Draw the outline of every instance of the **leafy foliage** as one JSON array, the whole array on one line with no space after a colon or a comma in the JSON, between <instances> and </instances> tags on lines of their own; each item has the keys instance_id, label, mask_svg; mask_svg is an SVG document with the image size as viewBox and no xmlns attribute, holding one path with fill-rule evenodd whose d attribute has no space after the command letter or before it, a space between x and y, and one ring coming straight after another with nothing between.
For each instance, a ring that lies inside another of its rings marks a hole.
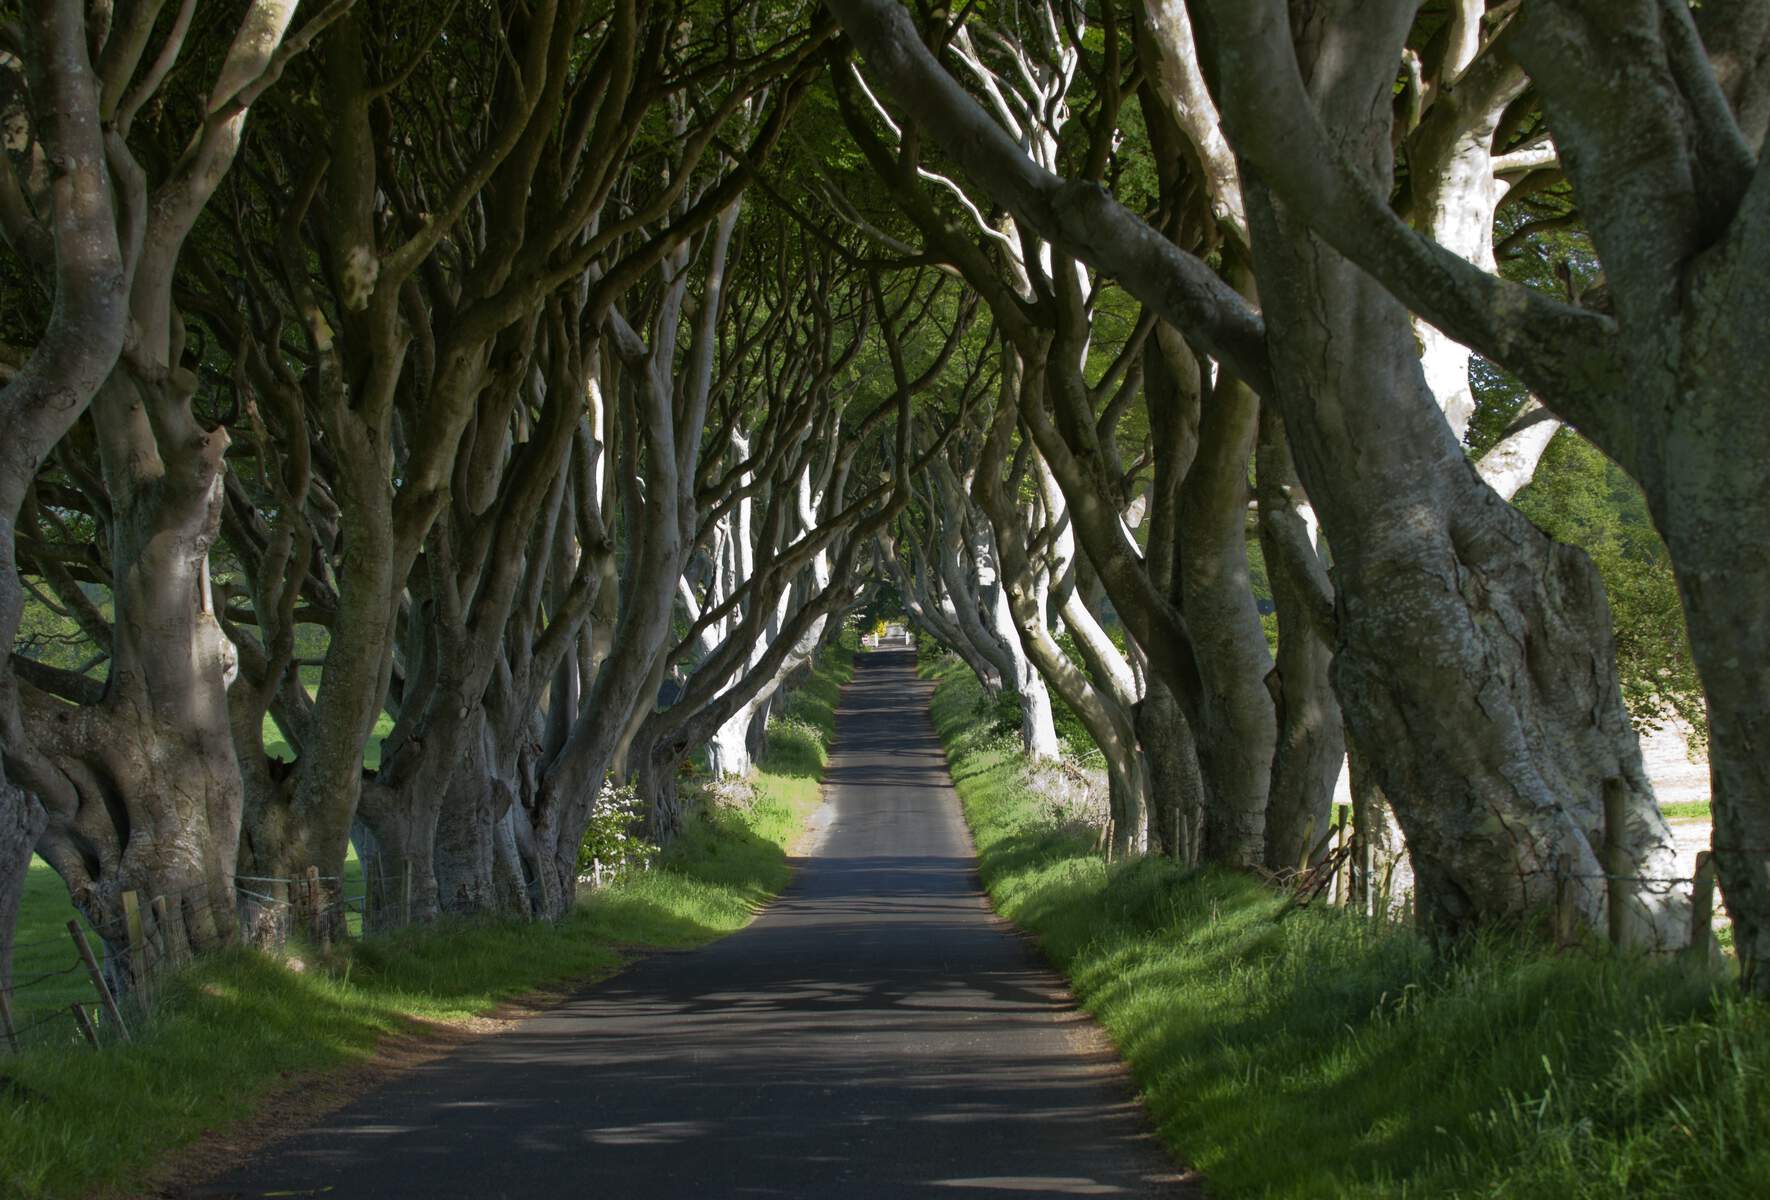
<instances>
[{"instance_id":1,"label":"leafy foliage","mask_svg":"<svg viewBox=\"0 0 1770 1200\"><path fill-rule=\"evenodd\" d=\"M1689 723L1698 743L1706 739L1707 722L1700 681L1691 657L1681 606L1667 551L1651 525L1640 489L1603 455L1575 433L1566 430L1556 437L1533 483L1518 496L1518 507L1551 536L1586 550L1598 568L1608 593L1623 695L1640 729L1652 729L1675 717Z\"/></svg>"},{"instance_id":2,"label":"leafy foliage","mask_svg":"<svg viewBox=\"0 0 1770 1200\"><path fill-rule=\"evenodd\" d=\"M632 871L648 869L656 860L659 848L643 836L645 820L644 806L633 783L618 785L611 779L605 781L595 803L579 850L578 867L580 875L592 877L600 883L620 877Z\"/></svg>"}]
</instances>

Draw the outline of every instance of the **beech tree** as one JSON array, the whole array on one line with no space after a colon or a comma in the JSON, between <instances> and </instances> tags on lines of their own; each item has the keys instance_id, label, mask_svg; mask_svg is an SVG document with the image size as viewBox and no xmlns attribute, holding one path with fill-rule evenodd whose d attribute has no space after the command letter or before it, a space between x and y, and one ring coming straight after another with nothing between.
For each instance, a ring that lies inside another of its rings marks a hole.
<instances>
[{"instance_id":1,"label":"beech tree","mask_svg":"<svg viewBox=\"0 0 1770 1200\"><path fill-rule=\"evenodd\" d=\"M1322 257L1262 194L1253 195L1254 266L1265 314L1092 185L1066 182L1030 159L944 72L898 6L845 0L831 5L898 100L984 186L1045 237L1119 279L1281 409L1298 469L1333 546L1338 598L1335 686L1353 738L1367 748L1405 830L1419 880L1418 911L1441 934L1556 907L1571 920L1603 924L1611 897L1603 876L1652 877L1669 873L1670 849L1617 688L1602 595L1589 561L1544 539L1475 476L1424 381L1405 310L1351 266ZM1393 46L1363 53L1372 30L1349 16L1308 25L1295 55L1345 54L1364 71L1326 75L1314 104L1332 112L1341 145L1359 147L1367 179L1389 177L1391 81L1413 10L1360 17L1381 27ZM1677 900L1622 884L1618 920L1641 940L1676 945L1682 915ZM1615 852L1628 862L1601 862L1608 805ZM1533 646L1532 666L1522 657L1521 638Z\"/></svg>"},{"instance_id":2,"label":"beech tree","mask_svg":"<svg viewBox=\"0 0 1770 1200\"><path fill-rule=\"evenodd\" d=\"M729 330L723 338L712 446L727 443L720 453L704 453L696 489L702 511L696 537L697 553L677 585L690 630L670 651L671 672L691 671L671 716L650 722L648 745L680 742L663 728L679 724L702 704L736 705L706 739L710 771L719 778L744 778L762 748L770 704L787 677L804 664L820 645L828 619L815 617L769 673L752 677L802 609L834 583L829 549L781 557L819 525L819 513L848 478L844 413L852 383L839 384L866 345L871 308L863 283L826 245L798 251L781 221L755 221L746 247L757 259L749 272L739 271ZM674 761L651 769L658 785Z\"/></svg>"},{"instance_id":3,"label":"beech tree","mask_svg":"<svg viewBox=\"0 0 1770 1200\"><path fill-rule=\"evenodd\" d=\"M1105 756L1113 855L1153 851L1238 869L1295 870L1321 844L1336 776L1350 757L1365 899L1386 857L1413 868L1421 920L1446 938L1498 921L1669 949L1689 928L1669 837L1642 768L1599 574L1511 505L1560 429L1577 430L1640 484L1675 571L1713 729L1717 858L1749 987L1770 989L1770 819L1761 742L1764 479L1753 400L1770 10L1761 0L1393 3L1165 0L928 6L885 0L354 5L346 0L243 0L210 29L195 4L31 2L0 50L10 154L0 184L8 297L0 392L0 626L14 651L0 677L0 938L35 848L118 952L122 891L168 896L176 954L230 940L308 866L339 879L353 842L369 879L371 927L478 911L557 919L573 905L583 833L609 787L636 787L652 836L669 839L688 815L687 763L735 778L752 769L779 693L871 589L894 583L911 620L962 654L1035 759L1060 756L1077 720ZM28 609L92 651L52 662L18 634ZM1475 379L1504 376L1512 410L1471 430ZM1255 589L1263 567L1279 636L1270 650Z\"/></svg>"},{"instance_id":4,"label":"beech tree","mask_svg":"<svg viewBox=\"0 0 1770 1200\"><path fill-rule=\"evenodd\" d=\"M218 621L208 553L218 531L227 432L205 427L193 405L198 379L185 363L187 328L172 291L180 256L199 217L237 155L248 111L294 56L350 7L342 0L320 9L290 35L296 0L258 0L247 7L207 86L173 73L188 39L192 5L165 25L157 3L131 5L88 30L95 74L96 107L72 112L104 124L109 196L126 261L110 268L126 287L125 304L80 314L88 324L102 311L121 331L89 330L101 349L120 339L120 353L93 395L82 463L69 467L77 488L87 488L105 545L102 561L114 610L103 631L111 653L103 689L41 671L15 682L23 725L6 750L50 817L37 849L67 882L74 901L118 954L123 947L122 892L136 890L168 897L166 942L176 956L233 938L234 871L243 796L228 731L226 692L237 658ZM42 249L47 230L33 221L31 200L14 180L8 240ZM195 128L158 98L170 79L197 89ZM46 5L60 34L79 24L76 5ZM88 64L67 58L46 70L79 76ZM55 98L84 105L93 95L77 90ZM55 41L47 36L26 54L49 52Z\"/></svg>"},{"instance_id":5,"label":"beech tree","mask_svg":"<svg viewBox=\"0 0 1770 1200\"><path fill-rule=\"evenodd\" d=\"M344 549L331 612L329 660L313 701L289 682L287 654L263 654L255 704L237 704L236 728L261 796L247 837L264 875L284 875L307 860L335 873L353 829L378 898L401 898L411 877L411 917L507 905L526 910L527 875L511 858L529 839L512 809L542 765L528 728L557 671L592 666L579 637L610 576L602 466L618 422L602 392L618 374L603 346L608 313L625 292L717 216L742 185L742 172L707 175L700 163L722 131L749 134L751 159L764 155L792 104L792 87L765 96L817 42L795 29L748 61L721 37L671 41L671 14L623 4L604 14L569 3L501 19L431 54L440 25L426 14L387 17L334 47L334 91L355 98L325 135L359 165L354 177L307 167L301 209L282 221L284 244L240 259L281 265L255 285L270 328L235 331L245 361L285 323L305 322L308 351L335 366L297 376L267 360L252 385L285 392L284 411L312 414L313 461L331 461L339 477L321 481L341 517L320 516ZM389 164L363 152L393 110L436 137L405 142ZM671 168L654 187L632 174L628 154L661 149L647 126L663 111ZM267 706L298 749L294 772L268 761L258 733ZM383 706L396 717L374 778L362 793L362 748ZM378 265L354 274L336 249L356 236L372 236ZM403 243L369 231L368 204L384 202L409 234ZM261 632L288 624L274 612L287 584L254 602ZM682 92L720 81L712 108L698 113ZM522 535L545 513L558 543L532 545ZM267 146L273 177L301 178L299 166ZM454 87L488 61L499 64L475 89ZM638 203L605 221L604 205L628 192ZM579 484L564 488L566 453L575 446ZM466 118L427 99L451 90ZM240 529L250 531L255 504L242 496ZM386 49L410 41L406 57L386 62ZM317 274L306 266L331 254L335 267ZM382 61L385 81L364 74L369 60ZM306 577L298 555L280 577ZM247 543L281 549L283 542L258 534ZM275 510L300 513L301 496Z\"/></svg>"},{"instance_id":6,"label":"beech tree","mask_svg":"<svg viewBox=\"0 0 1770 1200\"><path fill-rule=\"evenodd\" d=\"M1311 226L1429 320L1510 370L1640 482L1672 559L1709 705L1716 856L1748 990L1770 990L1770 976L1758 968L1770 951L1770 804L1762 737L1762 656L1753 651L1763 593L1745 565L1762 562L1766 522L1762 452L1740 436L1763 426L1746 415L1762 370L1750 281L1760 276L1764 72L1756 67L1770 24L1758 3L1705 5L1698 14L1681 3L1641 2L1592 11L1562 2L1525 5L1509 23L1510 52L1532 77L1605 272L1604 287L1576 306L1496 280L1389 218L1386 207L1335 154L1302 164L1297 157L1324 149L1303 105L1296 67L1277 46L1266 4L1221 13L1220 71L1243 153L1287 196L1309 192ZM1374 55L1393 31L1381 26L1368 30ZM1304 120L1283 136L1275 128L1290 119Z\"/></svg>"},{"instance_id":7,"label":"beech tree","mask_svg":"<svg viewBox=\"0 0 1770 1200\"><path fill-rule=\"evenodd\" d=\"M25 41L8 47L14 75L20 63L28 73L22 106L15 98L7 117L23 116L31 133L29 173L23 178L9 155L0 179L0 229L12 254L23 256L53 302L50 318L27 358L6 362L0 409L8 436L0 444L0 634L10 657L26 601L17 558L19 514L40 465L84 410L114 367L123 345L127 299L138 248L124 241L112 168L127 171L129 160L121 149L108 146L99 111L99 81L91 65L83 7L69 3L41 6L22 30ZM27 865L49 817L33 789L41 770L25 730L18 682L11 668L0 670L0 988L10 986L13 933ZM124 184L139 191L139 178L125 173Z\"/></svg>"},{"instance_id":8,"label":"beech tree","mask_svg":"<svg viewBox=\"0 0 1770 1200\"><path fill-rule=\"evenodd\" d=\"M1158 442L1157 452L1196 455L1205 467L1188 472L1189 463L1165 463L1157 469L1173 492L1172 521L1155 534L1176 557L1167 591L1158 585L1125 527L1125 472L1111 461L1110 432L1120 405L1108 403L1136 360L1140 338L1126 344L1095 386L1084 381L1096 288L1071 260L1040 245L1037 231L1017 226L981 230L981 245L962 239L957 225L912 187L918 174L957 196L973 215L980 211L955 182L919 164L919 140L905 136L887 114L881 121L901 146L895 163L864 122L862 106L838 74L851 129L931 246L955 263L989 306L1019 362L1003 370L1022 387L1016 403L1065 498L1065 514L1098 575L1172 705L1158 701L1142 710L1145 743L1177 748L1158 803L1148 802L1149 771L1131 763L1114 786L1139 815L1133 826L1115 821L1128 847L1172 838L1147 827L1149 817L1166 819L1181 805L1203 803L1205 854L1219 861L1247 864L1260 860L1274 727L1272 703L1260 682L1270 664L1247 582L1243 527L1247 498L1245 471L1257 409L1249 401L1233 419L1237 382L1199 380L1213 396L1203 454L1192 439ZM1093 69L1063 34L1057 6L1037 6L1023 28L988 29L985 51L962 25L952 32L953 53L990 102L999 121L1040 162L1052 167L1066 153L1080 153L1096 175L1103 173L1121 94L1119 48L1126 35L1108 20L1105 62ZM1070 116L1071 90L1086 69L1096 92L1087 118ZM1097 733L1137 754L1129 712L1122 733L1108 735L1104 710L1096 710ZM1211 636L1200 645L1182 613L1190 608ZM1196 753L1203 764L1203 794L1188 781L1199 776L1186 757ZM1177 498L1189 477L1192 496L1183 507ZM1237 460L1242 464L1226 474L1212 471ZM1080 148L1065 147L1069 134L1083 139ZM1024 634L1030 610L1016 616ZM991 67L992 52L1007 65ZM1046 658L1046 671L1064 670Z\"/></svg>"}]
</instances>

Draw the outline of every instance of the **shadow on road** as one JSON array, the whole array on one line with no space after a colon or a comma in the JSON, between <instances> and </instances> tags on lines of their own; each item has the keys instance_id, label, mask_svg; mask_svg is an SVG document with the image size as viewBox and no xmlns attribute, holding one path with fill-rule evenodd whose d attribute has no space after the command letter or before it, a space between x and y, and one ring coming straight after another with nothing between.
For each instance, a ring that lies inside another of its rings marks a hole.
<instances>
[{"instance_id":1,"label":"shadow on road","mask_svg":"<svg viewBox=\"0 0 1770 1200\"><path fill-rule=\"evenodd\" d=\"M1115 1055L1021 938L992 916L982 896L940 748L925 714L928 686L913 676L913 652L867 654L843 700L826 795L835 812L818 853L801 859L793 885L750 928L696 952L650 958L521 1027L415 1071L279 1146L201 1195L524 1196L897 1198L917 1195L1140 1196L1192 1193L1158 1146Z\"/></svg>"}]
</instances>

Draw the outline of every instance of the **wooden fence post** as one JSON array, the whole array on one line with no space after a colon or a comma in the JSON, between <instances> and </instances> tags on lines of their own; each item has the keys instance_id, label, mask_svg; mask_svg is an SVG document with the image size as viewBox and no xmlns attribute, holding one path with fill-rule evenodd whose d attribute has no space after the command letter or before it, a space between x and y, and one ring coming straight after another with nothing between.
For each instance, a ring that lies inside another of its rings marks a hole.
<instances>
[{"instance_id":1,"label":"wooden fence post","mask_svg":"<svg viewBox=\"0 0 1770 1200\"><path fill-rule=\"evenodd\" d=\"M122 893L122 899L130 958L131 974L138 989L145 989L148 982L148 972L143 924L138 893L130 889Z\"/></svg>"},{"instance_id":2,"label":"wooden fence post","mask_svg":"<svg viewBox=\"0 0 1770 1200\"><path fill-rule=\"evenodd\" d=\"M149 904L153 919L152 935L158 962L164 968L170 961L170 948L167 932L168 913L165 896L154 896Z\"/></svg>"},{"instance_id":3,"label":"wooden fence post","mask_svg":"<svg viewBox=\"0 0 1770 1200\"><path fill-rule=\"evenodd\" d=\"M5 989L0 988L0 1030L4 1035L13 1053L19 1053L20 1049L8 994Z\"/></svg>"},{"instance_id":4,"label":"wooden fence post","mask_svg":"<svg viewBox=\"0 0 1770 1200\"><path fill-rule=\"evenodd\" d=\"M1367 917L1373 919L1377 916L1376 860L1374 840L1370 835L1372 831L1355 827L1358 848L1358 864L1360 883L1359 887L1361 903Z\"/></svg>"},{"instance_id":5,"label":"wooden fence post","mask_svg":"<svg viewBox=\"0 0 1770 1200\"><path fill-rule=\"evenodd\" d=\"M1330 886L1329 904L1346 906L1350 904L1351 866L1351 856L1348 844L1352 832L1351 809L1350 805L1334 805L1335 810L1345 809L1339 822L1335 827L1335 852L1337 860L1333 869L1334 873Z\"/></svg>"},{"instance_id":6,"label":"wooden fence post","mask_svg":"<svg viewBox=\"0 0 1770 1200\"><path fill-rule=\"evenodd\" d=\"M115 1024L122 1039L127 1043L131 1039L113 995L103 976L89 943L77 919L69 919L67 926L107 1014Z\"/></svg>"},{"instance_id":7,"label":"wooden fence post","mask_svg":"<svg viewBox=\"0 0 1770 1200\"><path fill-rule=\"evenodd\" d=\"M1622 947L1631 941L1628 905L1634 894L1632 875L1635 866L1625 844L1627 792L1619 780L1606 781L1603 790L1603 802L1605 822L1604 841L1604 862L1609 940L1613 946Z\"/></svg>"},{"instance_id":8,"label":"wooden fence post","mask_svg":"<svg viewBox=\"0 0 1770 1200\"><path fill-rule=\"evenodd\" d=\"M411 862L408 858L403 865L403 899L402 920L404 925L408 926L412 925L412 911L413 889L412 866Z\"/></svg>"},{"instance_id":9,"label":"wooden fence post","mask_svg":"<svg viewBox=\"0 0 1770 1200\"><path fill-rule=\"evenodd\" d=\"M1713 939L1712 921L1716 876L1712 853L1706 850L1698 852L1695 861L1691 913L1690 937L1683 953L1687 966L1707 969L1711 962Z\"/></svg>"},{"instance_id":10,"label":"wooden fence post","mask_svg":"<svg viewBox=\"0 0 1770 1200\"><path fill-rule=\"evenodd\" d=\"M1557 948L1565 948L1573 945L1577 939L1576 934L1577 922L1571 898L1571 889L1566 875L1558 871L1555 881L1554 941Z\"/></svg>"},{"instance_id":11,"label":"wooden fence post","mask_svg":"<svg viewBox=\"0 0 1770 1200\"><path fill-rule=\"evenodd\" d=\"M310 865L306 872L312 926L320 949L323 953L330 950L331 931L324 890L317 865Z\"/></svg>"},{"instance_id":12,"label":"wooden fence post","mask_svg":"<svg viewBox=\"0 0 1770 1200\"><path fill-rule=\"evenodd\" d=\"M87 1041L95 1050L99 1048L99 1043L96 1030L82 1004L74 1002L70 1006L76 1021L77 1025Z\"/></svg>"},{"instance_id":13,"label":"wooden fence post","mask_svg":"<svg viewBox=\"0 0 1770 1200\"><path fill-rule=\"evenodd\" d=\"M1380 916L1384 921L1389 921L1392 895L1391 889L1397 857L1390 857L1386 863L1380 887L1373 905L1373 916Z\"/></svg>"}]
</instances>

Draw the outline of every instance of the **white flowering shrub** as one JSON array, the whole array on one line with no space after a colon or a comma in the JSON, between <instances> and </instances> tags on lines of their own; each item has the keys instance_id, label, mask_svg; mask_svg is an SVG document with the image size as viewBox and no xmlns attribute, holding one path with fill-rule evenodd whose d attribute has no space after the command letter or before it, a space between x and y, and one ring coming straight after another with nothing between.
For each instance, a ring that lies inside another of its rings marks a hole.
<instances>
[{"instance_id":1,"label":"white flowering shrub","mask_svg":"<svg viewBox=\"0 0 1770 1200\"><path fill-rule=\"evenodd\" d=\"M600 886L629 871L650 869L660 849L643 836L645 813L633 784L617 786L612 779L606 780L597 798L579 851L578 868L581 881Z\"/></svg>"}]
</instances>

